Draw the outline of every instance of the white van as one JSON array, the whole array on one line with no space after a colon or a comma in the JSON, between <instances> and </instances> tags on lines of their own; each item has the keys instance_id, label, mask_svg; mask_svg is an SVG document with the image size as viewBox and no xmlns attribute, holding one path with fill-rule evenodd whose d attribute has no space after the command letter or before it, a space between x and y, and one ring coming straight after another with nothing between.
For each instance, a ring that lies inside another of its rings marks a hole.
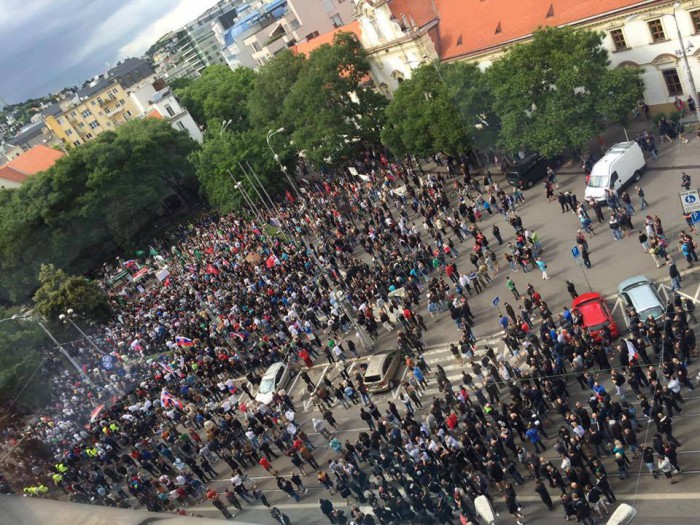
<instances>
[{"instance_id":1,"label":"white van","mask_svg":"<svg viewBox=\"0 0 700 525\"><path fill-rule=\"evenodd\" d=\"M608 150L604 156L593 166L585 193L586 200L593 198L598 201L604 201L606 197L606 190L611 190L619 195L622 189L629 183L640 179L647 166L643 153L639 145L633 141L616 144Z\"/></svg>"}]
</instances>

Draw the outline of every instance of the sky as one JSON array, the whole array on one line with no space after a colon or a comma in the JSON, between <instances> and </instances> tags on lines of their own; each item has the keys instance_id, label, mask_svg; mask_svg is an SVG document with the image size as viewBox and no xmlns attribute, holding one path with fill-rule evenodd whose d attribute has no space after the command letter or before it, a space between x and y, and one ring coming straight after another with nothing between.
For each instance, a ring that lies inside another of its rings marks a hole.
<instances>
[{"instance_id":1,"label":"sky","mask_svg":"<svg viewBox=\"0 0 700 525\"><path fill-rule=\"evenodd\" d=\"M81 85L87 79L104 72L120 60L132 56L139 56L164 34L181 26L215 4L216 0L0 0L0 96L11 104L57 91L66 86Z\"/></svg>"}]
</instances>

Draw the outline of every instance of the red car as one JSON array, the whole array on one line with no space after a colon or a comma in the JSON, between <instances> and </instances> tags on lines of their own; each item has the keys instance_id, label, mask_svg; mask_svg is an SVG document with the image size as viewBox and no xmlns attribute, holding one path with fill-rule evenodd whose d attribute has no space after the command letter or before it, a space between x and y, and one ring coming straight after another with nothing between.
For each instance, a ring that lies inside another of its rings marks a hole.
<instances>
[{"instance_id":1,"label":"red car","mask_svg":"<svg viewBox=\"0 0 700 525\"><path fill-rule=\"evenodd\" d=\"M619 331L611 312L604 298L599 293L586 293L579 296L572 301L572 308L579 311L583 319L583 325L596 342L601 342L603 327L608 326L612 339L616 339L619 335Z\"/></svg>"}]
</instances>

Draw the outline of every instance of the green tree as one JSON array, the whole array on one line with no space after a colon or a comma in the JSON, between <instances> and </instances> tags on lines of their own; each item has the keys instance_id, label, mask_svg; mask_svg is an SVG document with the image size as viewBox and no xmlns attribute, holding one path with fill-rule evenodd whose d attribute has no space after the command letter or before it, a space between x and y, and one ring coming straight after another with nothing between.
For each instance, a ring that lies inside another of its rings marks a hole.
<instances>
[{"instance_id":1,"label":"green tree","mask_svg":"<svg viewBox=\"0 0 700 525\"><path fill-rule=\"evenodd\" d=\"M497 129L498 122L490 107L490 95L484 81L483 74L476 65L464 63L424 65L414 71L412 77L401 84L386 109L387 123L382 131L382 140L397 155L413 154L427 156L442 151L456 155L468 151L472 144L489 145L493 135L492 130Z\"/></svg>"},{"instance_id":2,"label":"green tree","mask_svg":"<svg viewBox=\"0 0 700 525\"><path fill-rule=\"evenodd\" d=\"M361 85L369 73L369 63L366 53L355 35L342 32L335 35L333 45L325 44L311 52L289 94L285 99L282 118L292 126L291 138L297 150L303 150L306 157L317 165L324 163L337 164L357 151L363 142L377 143L384 121L384 112L387 102L383 96Z\"/></svg>"},{"instance_id":3,"label":"green tree","mask_svg":"<svg viewBox=\"0 0 700 525\"><path fill-rule=\"evenodd\" d=\"M285 98L289 95L304 66L305 56L292 53L291 51L285 50L277 55L258 70L253 87L248 99L249 116L251 124L254 128L264 132L284 127L291 131L292 123L283 119L283 110Z\"/></svg>"},{"instance_id":4,"label":"green tree","mask_svg":"<svg viewBox=\"0 0 700 525\"><path fill-rule=\"evenodd\" d=\"M92 321L103 322L109 319L111 315L111 309L108 297L95 282L83 276L73 276L51 264L41 266L39 274L39 282L40 286L34 295L33 299L36 310L44 317L50 321L57 322L60 315L72 309L82 317Z\"/></svg>"},{"instance_id":5,"label":"green tree","mask_svg":"<svg viewBox=\"0 0 700 525\"><path fill-rule=\"evenodd\" d=\"M249 123L248 119L247 98L251 91L255 80L255 73L251 69L242 67L232 71L229 67L222 65L213 65L206 68L200 77L184 87L175 89L176 94L197 122L209 126L215 121L219 122L232 120L228 128L234 130L243 130L248 128Z\"/></svg>"},{"instance_id":6,"label":"green tree","mask_svg":"<svg viewBox=\"0 0 700 525\"><path fill-rule=\"evenodd\" d=\"M227 131L222 133L211 130L201 149L192 154L191 160L196 169L196 175L199 181L201 194L205 197L211 206L225 213L245 206L245 201L239 190L234 187L237 182L241 182L245 190L255 202L259 199L251 186L251 182L243 173L239 166L239 162L245 166L249 163L270 194L287 184L267 145L265 132L258 130L250 130L241 132ZM291 148L283 149L282 163L291 163Z\"/></svg>"},{"instance_id":7,"label":"green tree","mask_svg":"<svg viewBox=\"0 0 700 525\"><path fill-rule=\"evenodd\" d=\"M643 88L640 71L635 68L610 69L607 51L602 46L602 34L593 31L568 28L547 28L536 31L531 42L514 46L486 71L493 95L495 110L502 122L501 143L510 150L526 148L548 156L579 148L601 131L607 122L622 123L642 96Z\"/></svg>"},{"instance_id":8,"label":"green tree","mask_svg":"<svg viewBox=\"0 0 700 525\"><path fill-rule=\"evenodd\" d=\"M91 142L77 148L46 172L35 175L18 189L0 193L0 271L4 277L0 284L0 301L13 304L30 298L38 286L37 279L41 263L51 263L73 274L81 274L102 263L106 257L118 251L134 248L161 215L163 198L177 192L186 201L197 195L198 189L192 166L187 158L197 146L185 133L172 129L165 121L158 119L131 120L113 132L105 132Z\"/></svg>"},{"instance_id":9,"label":"green tree","mask_svg":"<svg viewBox=\"0 0 700 525\"><path fill-rule=\"evenodd\" d=\"M18 314L17 310L0 308L0 319L6 320L0 324L0 389L0 400L7 404L15 401L14 406L10 409L10 413L16 413L21 412L22 407L33 408L43 407L49 399L51 393L50 382L46 381L40 368L43 359L36 349L49 343L48 339L35 323L21 320L9 320L13 315Z\"/></svg>"}]
</instances>

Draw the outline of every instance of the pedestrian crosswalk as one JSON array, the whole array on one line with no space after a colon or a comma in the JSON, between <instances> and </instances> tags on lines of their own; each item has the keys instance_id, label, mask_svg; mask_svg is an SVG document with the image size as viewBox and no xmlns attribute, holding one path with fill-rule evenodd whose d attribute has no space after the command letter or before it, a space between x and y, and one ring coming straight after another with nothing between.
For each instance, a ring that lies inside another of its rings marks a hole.
<instances>
[{"instance_id":1,"label":"pedestrian crosswalk","mask_svg":"<svg viewBox=\"0 0 700 525\"><path fill-rule=\"evenodd\" d=\"M428 380L428 387L423 394L425 396L436 396L440 394L437 382L435 379L435 369L438 364L444 369L448 379L455 388L462 383L462 372L466 370L471 373L468 356L464 357L464 364L460 364L450 350L450 344L446 345L424 352L423 356L427 364L433 369ZM497 336L492 338L482 339L477 342L476 346L475 357L480 360L483 356L487 347L493 348L497 356L502 356L508 360L511 356L504 343L501 337ZM394 399L398 398L400 394L403 390L401 384L407 379L410 372L407 368L403 370L398 386L391 392Z\"/></svg>"}]
</instances>

